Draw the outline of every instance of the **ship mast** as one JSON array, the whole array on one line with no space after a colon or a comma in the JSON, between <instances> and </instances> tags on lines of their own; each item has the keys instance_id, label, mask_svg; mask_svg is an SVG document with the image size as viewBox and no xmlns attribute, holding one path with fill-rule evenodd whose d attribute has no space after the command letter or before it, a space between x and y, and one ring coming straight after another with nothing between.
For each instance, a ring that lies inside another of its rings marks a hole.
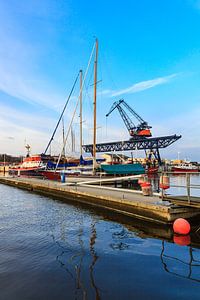
<instances>
[{"instance_id":1,"label":"ship mast","mask_svg":"<svg viewBox=\"0 0 200 300\"><path fill-rule=\"evenodd\" d=\"M80 156L82 156L82 151L83 153L82 148L82 70L80 70Z\"/></svg>"},{"instance_id":2,"label":"ship mast","mask_svg":"<svg viewBox=\"0 0 200 300\"><path fill-rule=\"evenodd\" d=\"M95 174L96 160L96 107L97 89L97 69L98 51L98 39L96 39L95 45L96 51L95 55L94 68L94 104L94 117L93 134L93 174Z\"/></svg>"}]
</instances>

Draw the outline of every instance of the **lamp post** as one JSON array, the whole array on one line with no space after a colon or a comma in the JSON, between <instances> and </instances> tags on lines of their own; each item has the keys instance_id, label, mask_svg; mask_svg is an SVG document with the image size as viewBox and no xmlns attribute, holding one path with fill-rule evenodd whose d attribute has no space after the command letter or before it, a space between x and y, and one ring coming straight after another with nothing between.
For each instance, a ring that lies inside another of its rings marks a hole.
<instances>
[{"instance_id":1,"label":"lamp post","mask_svg":"<svg viewBox=\"0 0 200 300\"><path fill-rule=\"evenodd\" d=\"M178 150L178 160L180 160L180 152Z\"/></svg>"}]
</instances>

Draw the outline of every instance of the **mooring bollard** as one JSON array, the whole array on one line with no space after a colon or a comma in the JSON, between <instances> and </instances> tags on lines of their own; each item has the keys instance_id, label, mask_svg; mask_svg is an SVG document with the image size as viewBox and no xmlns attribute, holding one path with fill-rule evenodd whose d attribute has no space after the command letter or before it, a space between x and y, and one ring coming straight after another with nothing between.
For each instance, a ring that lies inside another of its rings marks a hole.
<instances>
[{"instance_id":1,"label":"mooring bollard","mask_svg":"<svg viewBox=\"0 0 200 300\"><path fill-rule=\"evenodd\" d=\"M141 185L143 195L146 196L152 196L152 187L150 182L143 182Z\"/></svg>"},{"instance_id":2,"label":"mooring bollard","mask_svg":"<svg viewBox=\"0 0 200 300\"><path fill-rule=\"evenodd\" d=\"M61 175L61 183L65 183L65 173L63 172L62 171L60 177Z\"/></svg>"}]
</instances>

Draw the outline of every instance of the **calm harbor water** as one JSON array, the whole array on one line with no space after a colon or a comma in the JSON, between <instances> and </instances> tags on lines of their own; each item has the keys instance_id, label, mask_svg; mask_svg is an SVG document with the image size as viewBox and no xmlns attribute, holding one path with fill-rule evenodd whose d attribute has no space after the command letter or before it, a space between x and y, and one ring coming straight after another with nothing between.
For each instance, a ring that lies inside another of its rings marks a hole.
<instances>
[{"instance_id":1,"label":"calm harbor water","mask_svg":"<svg viewBox=\"0 0 200 300\"><path fill-rule=\"evenodd\" d=\"M18 299L23 300L44 299L132 299L199 299L200 291L200 234L196 238L196 242L188 246L181 246L173 242L173 237L170 237L169 228L154 228L148 225L148 235L143 226L142 230L137 220L132 220L132 224L127 224L123 222L118 222L111 218L82 207L70 205L56 200L4 185L0 185L1 204L0 217L0 299L5 300ZM159 238L155 237L157 231Z\"/></svg>"}]
</instances>

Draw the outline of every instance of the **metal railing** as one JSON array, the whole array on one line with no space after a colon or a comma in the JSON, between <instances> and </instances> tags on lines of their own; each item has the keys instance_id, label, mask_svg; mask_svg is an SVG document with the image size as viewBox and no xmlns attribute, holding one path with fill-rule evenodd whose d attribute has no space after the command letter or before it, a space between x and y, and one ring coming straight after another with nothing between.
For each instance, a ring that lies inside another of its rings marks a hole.
<instances>
[{"instance_id":1,"label":"metal railing","mask_svg":"<svg viewBox=\"0 0 200 300\"><path fill-rule=\"evenodd\" d=\"M160 189L161 191L162 199L164 200L173 196L178 198L182 196L183 197L182 200L186 200L187 199L188 204L191 204L192 200L195 199L198 201L200 206L200 173L188 172L175 172L177 173L166 171L168 172L165 172L163 171L158 178L158 179L160 183L160 177L162 178L164 178L160 176L165 176L165 175L169 176L169 180L172 181L171 179L176 179L176 177L178 182L178 178L182 178L183 179L181 183L179 184L177 183L173 184L172 185L170 181L170 187L169 189L173 188L178 189L185 189L186 193L185 191L184 195L174 195L170 194L170 195L162 189ZM199 195L193 196L192 193L193 190L199 190ZM199 184L198 183L192 183L192 182L194 178L198 178ZM199 198L199 202L198 200Z\"/></svg>"}]
</instances>

